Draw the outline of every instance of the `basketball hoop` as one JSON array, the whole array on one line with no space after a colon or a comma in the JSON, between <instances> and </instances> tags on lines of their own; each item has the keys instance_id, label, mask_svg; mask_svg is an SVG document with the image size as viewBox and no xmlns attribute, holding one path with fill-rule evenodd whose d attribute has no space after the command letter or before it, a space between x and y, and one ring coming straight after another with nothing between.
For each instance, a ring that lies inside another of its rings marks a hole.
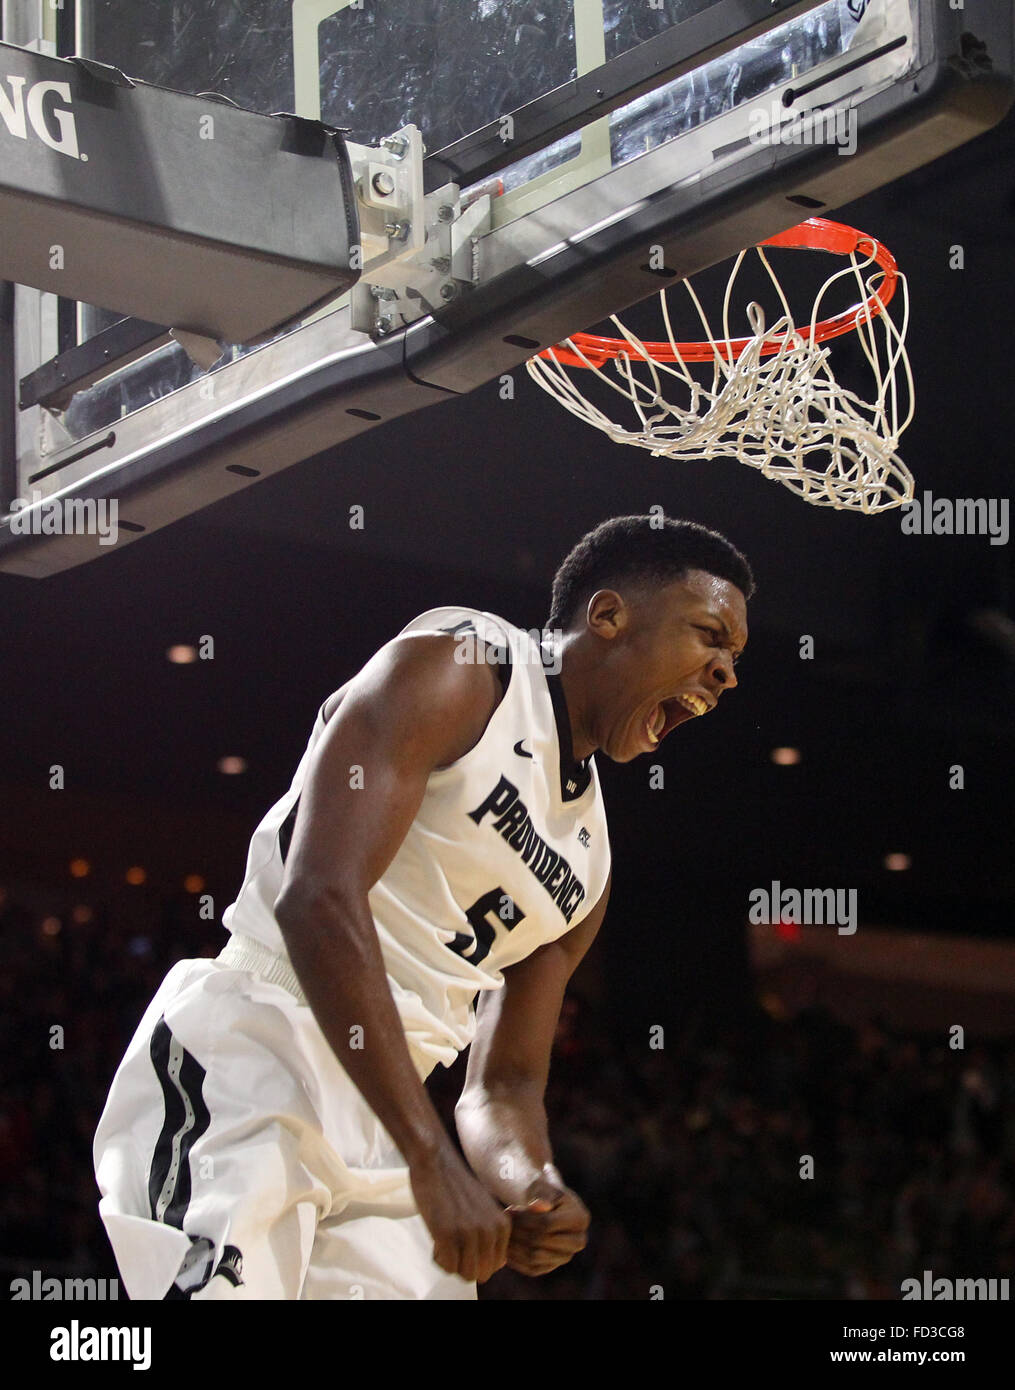
<instances>
[{"instance_id":1,"label":"basketball hoop","mask_svg":"<svg viewBox=\"0 0 1015 1390\"><path fill-rule=\"evenodd\" d=\"M526 367L537 384L568 410L620 443L648 449L653 455L697 461L730 456L783 483L810 503L872 514L902 505L914 497L914 479L896 452L899 438L913 418L913 380L905 343L909 314L908 287L890 251L874 237L827 219L812 218L753 247L777 292L783 315L769 327L760 304L751 302L745 312L751 335L734 339L730 330L730 302L747 250L740 253L729 276L722 309L722 333L717 339L689 279L682 281L707 337L701 341L677 342L665 289L659 297L667 341L643 342L616 317L610 318L623 337L610 338L580 333L530 359ZM808 323L798 329L784 291L763 248L825 251L848 258L848 265L828 276L816 295ZM855 331L875 379L876 392L869 403L838 383L831 369L827 341ZM610 418L582 393L576 372L589 372L628 400L638 420L630 428ZM856 281L862 300L835 316L819 317L830 288L849 275ZM689 365L711 363L711 386L694 377ZM896 326L886 309L901 288L901 326ZM685 404L666 398L663 390L682 393Z\"/></svg>"}]
</instances>

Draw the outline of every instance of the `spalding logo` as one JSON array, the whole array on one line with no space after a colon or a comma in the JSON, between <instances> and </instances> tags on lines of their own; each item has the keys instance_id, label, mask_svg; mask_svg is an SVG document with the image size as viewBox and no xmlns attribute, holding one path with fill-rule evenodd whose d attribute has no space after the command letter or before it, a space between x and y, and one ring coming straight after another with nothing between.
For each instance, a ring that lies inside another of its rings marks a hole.
<instances>
[{"instance_id":1,"label":"spalding logo","mask_svg":"<svg viewBox=\"0 0 1015 1390\"><path fill-rule=\"evenodd\" d=\"M11 135L20 139L28 139L28 125L43 143L55 151L76 159L80 159L74 113L69 107L72 99L69 83L40 80L25 91L27 78L13 75L6 78L11 94L0 81L0 118ZM45 104L47 96L51 93L64 102L64 106L52 105L49 114L58 127L59 135L55 137L47 123Z\"/></svg>"}]
</instances>

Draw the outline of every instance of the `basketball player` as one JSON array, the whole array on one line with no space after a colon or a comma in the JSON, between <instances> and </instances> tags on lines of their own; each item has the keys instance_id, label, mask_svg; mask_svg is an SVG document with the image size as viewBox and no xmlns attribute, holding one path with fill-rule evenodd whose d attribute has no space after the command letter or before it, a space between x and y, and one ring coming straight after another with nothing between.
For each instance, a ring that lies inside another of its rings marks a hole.
<instances>
[{"instance_id":1,"label":"basketball player","mask_svg":"<svg viewBox=\"0 0 1015 1390\"><path fill-rule=\"evenodd\" d=\"M599 930L609 894L610 850L594 751L621 763L655 751L672 729L711 710L736 683L733 664L746 641L746 602L755 587L747 561L724 537L688 522L629 516L605 522L581 540L555 575L546 642L478 609L440 608L415 619L323 704L289 791L267 814L252 837L244 883L223 919L232 936L219 958L178 961L156 993L115 1076L94 1143L100 1210L131 1298L475 1299L476 1285L505 1265L530 1276L552 1271L584 1247L590 1214L554 1166L543 1099L559 1011L569 978ZM447 1065L472 1044L456 1121L464 1162L422 1085L436 1063Z\"/></svg>"}]
</instances>

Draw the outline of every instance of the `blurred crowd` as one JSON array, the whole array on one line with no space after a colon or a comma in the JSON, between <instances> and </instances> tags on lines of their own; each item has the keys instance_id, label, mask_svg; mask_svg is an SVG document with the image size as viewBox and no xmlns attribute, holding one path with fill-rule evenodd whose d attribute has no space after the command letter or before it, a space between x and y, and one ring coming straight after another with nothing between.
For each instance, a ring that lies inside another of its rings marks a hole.
<instances>
[{"instance_id":1,"label":"blurred crowd","mask_svg":"<svg viewBox=\"0 0 1015 1390\"><path fill-rule=\"evenodd\" d=\"M946 1028L935 1038L903 1036L880 1020L850 1029L818 1007L784 1019L757 1007L735 1027L650 1038L624 1036L609 1014L575 998L564 1004L547 1099L557 1165L593 1213L588 1247L566 1267L534 1281L504 1269L480 1290L482 1299L898 1299L902 1280L923 1275L969 1278L1011 1277L1015 1261L1015 1040L975 1041L952 1050ZM167 899L127 926L115 911L81 906L43 913L0 886L0 1261L10 1278L25 1269L108 1277L116 1272L97 1211L90 1142L114 1070L147 1002L172 963L181 957L217 954L225 936L215 923L199 921L192 898ZM461 1062L449 1073L439 1067L427 1086L448 1121L462 1076Z\"/></svg>"}]
</instances>

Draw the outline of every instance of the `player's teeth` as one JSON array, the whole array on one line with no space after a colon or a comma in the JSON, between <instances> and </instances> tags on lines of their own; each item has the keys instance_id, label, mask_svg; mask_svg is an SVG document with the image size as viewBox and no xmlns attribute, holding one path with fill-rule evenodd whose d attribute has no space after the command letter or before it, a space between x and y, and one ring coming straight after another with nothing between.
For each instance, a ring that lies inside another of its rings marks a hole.
<instances>
[{"instance_id":1,"label":"player's teeth","mask_svg":"<svg viewBox=\"0 0 1015 1390\"><path fill-rule=\"evenodd\" d=\"M703 715L708 708L706 702L699 697L691 695L683 695L679 697L682 704L697 716Z\"/></svg>"}]
</instances>

